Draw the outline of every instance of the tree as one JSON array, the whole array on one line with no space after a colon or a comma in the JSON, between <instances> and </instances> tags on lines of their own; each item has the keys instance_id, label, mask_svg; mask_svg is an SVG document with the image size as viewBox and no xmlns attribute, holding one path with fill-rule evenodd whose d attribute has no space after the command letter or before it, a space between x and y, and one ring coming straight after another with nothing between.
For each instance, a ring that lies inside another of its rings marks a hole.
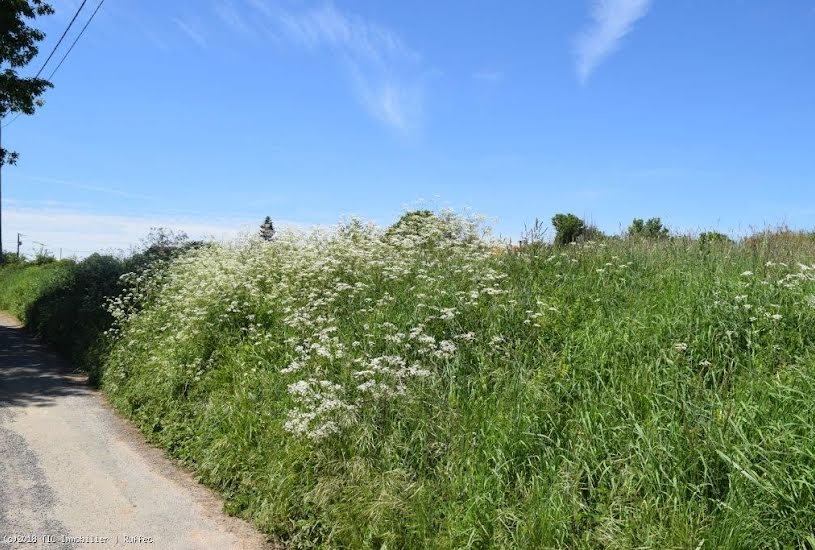
<instances>
[{"instance_id":1,"label":"tree","mask_svg":"<svg viewBox=\"0 0 815 550\"><path fill-rule=\"evenodd\" d=\"M565 214L560 213L555 215L552 219L552 224L556 230L555 241L556 244L568 244L575 241L583 232L585 228L585 224L583 220L571 213Z\"/></svg>"},{"instance_id":2,"label":"tree","mask_svg":"<svg viewBox=\"0 0 815 550\"><path fill-rule=\"evenodd\" d=\"M151 227L147 236L142 239L139 246L131 251L131 255L127 262L129 271L140 272L149 267L155 267L164 262L169 262L190 250L206 246L206 242L199 240L191 240L185 232L162 227Z\"/></svg>"},{"instance_id":3,"label":"tree","mask_svg":"<svg viewBox=\"0 0 815 550\"><path fill-rule=\"evenodd\" d=\"M46 37L43 32L28 25L28 20L54 13L53 8L42 0L4 0L0 15L0 70L0 118L16 112L30 115L44 103L40 97L52 84L48 81L37 76L25 78L18 75L16 69L26 66L39 52L37 43ZM15 164L18 157L18 153L9 151L0 146L0 166L7 164Z\"/></svg>"},{"instance_id":4,"label":"tree","mask_svg":"<svg viewBox=\"0 0 815 550\"><path fill-rule=\"evenodd\" d=\"M40 97L52 84L47 80L39 78L39 73L33 77L25 78L18 76L16 69L26 66L38 53L37 43L46 36L43 32L28 25L27 20L53 13L53 8L42 0L4 0L0 9L0 126L8 114L16 112L30 115L43 103ZM6 151L0 139L0 171L5 164L15 164L19 155L15 152ZM3 264L2 243L2 220L0 211L0 264Z\"/></svg>"},{"instance_id":5,"label":"tree","mask_svg":"<svg viewBox=\"0 0 815 550\"><path fill-rule=\"evenodd\" d=\"M668 236L669 230L665 227L663 225L659 217L655 217L643 222L643 219L635 218L632 222L628 229L628 235L650 238L663 238Z\"/></svg>"},{"instance_id":6,"label":"tree","mask_svg":"<svg viewBox=\"0 0 815 550\"><path fill-rule=\"evenodd\" d=\"M259 232L260 237L266 241L270 241L274 239L275 231L272 219L268 215L262 224L261 224Z\"/></svg>"}]
</instances>

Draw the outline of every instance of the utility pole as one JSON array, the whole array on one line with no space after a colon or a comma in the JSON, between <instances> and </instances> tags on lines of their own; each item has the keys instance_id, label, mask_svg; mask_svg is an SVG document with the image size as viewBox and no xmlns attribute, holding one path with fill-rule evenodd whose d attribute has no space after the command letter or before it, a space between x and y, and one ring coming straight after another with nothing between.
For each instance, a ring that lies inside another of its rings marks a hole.
<instances>
[{"instance_id":1,"label":"utility pole","mask_svg":"<svg viewBox=\"0 0 815 550\"><path fill-rule=\"evenodd\" d=\"M17 259L19 262L20 256L20 248L22 243L21 238L22 234L18 232L17 235L17 248L16 253Z\"/></svg>"}]
</instances>

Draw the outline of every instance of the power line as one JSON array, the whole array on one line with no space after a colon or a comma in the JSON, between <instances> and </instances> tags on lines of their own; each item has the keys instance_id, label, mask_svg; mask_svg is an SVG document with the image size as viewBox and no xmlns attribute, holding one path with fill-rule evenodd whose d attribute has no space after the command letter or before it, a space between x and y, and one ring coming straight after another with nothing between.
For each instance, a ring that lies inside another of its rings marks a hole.
<instances>
[{"instance_id":1,"label":"power line","mask_svg":"<svg viewBox=\"0 0 815 550\"><path fill-rule=\"evenodd\" d=\"M13 123L16 119L20 117L22 113L20 112L18 112L10 121L2 125L3 129Z\"/></svg>"},{"instance_id":2,"label":"power line","mask_svg":"<svg viewBox=\"0 0 815 550\"><path fill-rule=\"evenodd\" d=\"M60 61L56 67L51 73L48 78L49 82L53 77L54 75L61 66L85 31L104 2L104 0L100 0L100 2L76 37L73 42Z\"/></svg>"},{"instance_id":3,"label":"power line","mask_svg":"<svg viewBox=\"0 0 815 550\"><path fill-rule=\"evenodd\" d=\"M83 0L76 12L63 33L46 60L34 78L38 78L43 71L50 60L67 34L76 19L87 1L88 0Z\"/></svg>"},{"instance_id":4,"label":"power line","mask_svg":"<svg viewBox=\"0 0 815 550\"><path fill-rule=\"evenodd\" d=\"M101 7L105 0L101 0L92 14L78 34L56 67L51 73L48 78L49 82L66 59ZM72 26L87 1L83 0L67 27L36 75L35 78L38 78L49 62ZM7 127L19 118L24 113L18 112L13 118L1 126Z\"/></svg>"}]
</instances>

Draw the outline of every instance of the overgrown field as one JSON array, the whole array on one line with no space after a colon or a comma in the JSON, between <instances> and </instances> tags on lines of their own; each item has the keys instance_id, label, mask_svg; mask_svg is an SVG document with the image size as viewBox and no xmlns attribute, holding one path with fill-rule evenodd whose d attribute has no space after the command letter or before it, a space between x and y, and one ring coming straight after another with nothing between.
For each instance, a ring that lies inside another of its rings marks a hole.
<instances>
[{"instance_id":1,"label":"overgrown field","mask_svg":"<svg viewBox=\"0 0 815 550\"><path fill-rule=\"evenodd\" d=\"M164 269L144 271L126 281L130 289L109 305L114 318L101 383L115 405L149 436L227 497L228 507L293 547L446 548L450 547L715 548L798 547L815 541L815 243L801 239L754 239L741 244L674 239L628 238L555 247L534 243L519 250L497 249L481 238L477 225L453 217L418 220L384 231L352 222L336 232L282 235L271 242L256 240L192 249Z\"/></svg>"}]
</instances>

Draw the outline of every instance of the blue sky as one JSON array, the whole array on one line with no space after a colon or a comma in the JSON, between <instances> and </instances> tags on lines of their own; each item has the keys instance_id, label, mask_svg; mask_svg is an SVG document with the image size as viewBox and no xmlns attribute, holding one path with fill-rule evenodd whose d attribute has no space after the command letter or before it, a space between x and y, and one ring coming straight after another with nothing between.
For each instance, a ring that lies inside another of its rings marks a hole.
<instances>
[{"instance_id":1,"label":"blue sky","mask_svg":"<svg viewBox=\"0 0 815 550\"><path fill-rule=\"evenodd\" d=\"M349 214L389 224L405 209L418 206L466 208L494 219L495 232L514 239L538 217L547 221L555 212L572 211L615 233L636 217L659 216L677 230L716 229L738 233L779 223L815 228L815 3L809 0L765 1L565 0L542 2L315 2L260 0L108 0L59 72L41 110L3 129L3 144L20 152L19 166L3 168L3 247L12 248L17 230L29 235L24 250L35 240L68 254L104 248L126 248L155 225L172 226L196 235L227 237L257 225L268 214L283 224L331 224ZM48 35L40 50L48 53L80 2L56 0L57 14L39 22ZM70 39L97 2L89 0Z\"/></svg>"}]
</instances>

